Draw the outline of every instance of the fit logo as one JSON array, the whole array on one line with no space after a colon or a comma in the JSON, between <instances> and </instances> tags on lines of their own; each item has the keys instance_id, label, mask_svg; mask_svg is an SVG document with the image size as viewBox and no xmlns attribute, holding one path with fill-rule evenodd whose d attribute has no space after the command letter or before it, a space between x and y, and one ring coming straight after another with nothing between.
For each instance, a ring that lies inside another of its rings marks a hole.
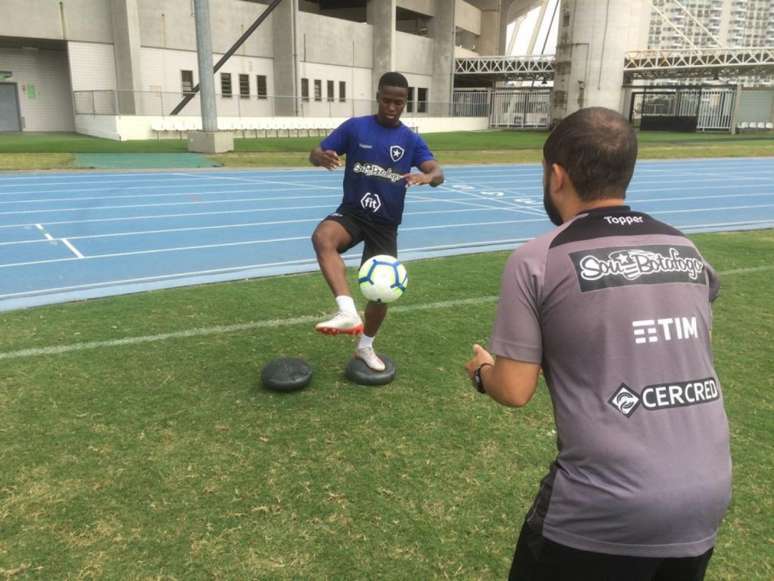
<instances>
[{"instance_id":1,"label":"fit logo","mask_svg":"<svg viewBox=\"0 0 774 581\"><path fill-rule=\"evenodd\" d=\"M698 338L697 318L696 317L684 317L664 318L633 321L632 323L634 340L636 344L655 343L661 340L666 341L693 339Z\"/></svg>"},{"instance_id":2,"label":"fit logo","mask_svg":"<svg viewBox=\"0 0 774 581\"><path fill-rule=\"evenodd\" d=\"M360 202L363 209L371 211L374 213L378 212L382 205L379 195L368 192L361 198Z\"/></svg>"}]
</instances>

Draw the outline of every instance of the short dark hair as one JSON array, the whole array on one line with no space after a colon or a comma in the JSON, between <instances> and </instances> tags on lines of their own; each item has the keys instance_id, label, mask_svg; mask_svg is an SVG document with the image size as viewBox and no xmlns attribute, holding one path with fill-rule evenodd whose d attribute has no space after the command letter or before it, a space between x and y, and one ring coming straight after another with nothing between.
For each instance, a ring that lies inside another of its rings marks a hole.
<instances>
[{"instance_id":1,"label":"short dark hair","mask_svg":"<svg viewBox=\"0 0 774 581\"><path fill-rule=\"evenodd\" d=\"M548 165L557 164L566 170L580 198L585 201L607 198L625 198L625 193L633 174L638 150L637 139L634 130L622 115L612 110L600 107L589 107L575 112L562 120L550 134L543 147L544 160Z\"/></svg>"},{"instance_id":2,"label":"short dark hair","mask_svg":"<svg viewBox=\"0 0 774 581\"><path fill-rule=\"evenodd\" d=\"M381 90L385 86L404 88L408 89L408 82L404 75L400 73L396 72L387 72L382 75L379 80L378 89Z\"/></svg>"}]
</instances>

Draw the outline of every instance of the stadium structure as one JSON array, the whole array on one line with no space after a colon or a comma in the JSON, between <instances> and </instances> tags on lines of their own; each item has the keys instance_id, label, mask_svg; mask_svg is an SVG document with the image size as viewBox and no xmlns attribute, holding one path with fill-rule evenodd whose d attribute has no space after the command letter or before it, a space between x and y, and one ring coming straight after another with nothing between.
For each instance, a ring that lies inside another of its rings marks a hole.
<instances>
[{"instance_id":1,"label":"stadium structure","mask_svg":"<svg viewBox=\"0 0 774 581\"><path fill-rule=\"evenodd\" d=\"M373 112L377 78L389 69L404 72L411 86L404 120L419 131L471 130L499 127L544 128L581 106L600 105L618 109L643 128L730 131L774 127L774 0L641 0L605 2L578 0L209 0L213 53L218 124L220 129L255 136L327 131L346 117ZM201 127L194 4L192 0L4 0L0 5L0 131L72 131L114 139L180 137ZM525 52L513 54L520 38Z\"/></svg>"}]
</instances>

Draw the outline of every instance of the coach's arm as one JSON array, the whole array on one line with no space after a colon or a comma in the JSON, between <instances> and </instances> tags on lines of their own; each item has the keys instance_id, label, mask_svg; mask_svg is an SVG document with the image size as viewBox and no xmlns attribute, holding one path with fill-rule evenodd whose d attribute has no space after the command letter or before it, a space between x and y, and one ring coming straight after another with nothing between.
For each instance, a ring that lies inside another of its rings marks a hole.
<instances>
[{"instance_id":1,"label":"coach's arm","mask_svg":"<svg viewBox=\"0 0 774 581\"><path fill-rule=\"evenodd\" d=\"M465 367L469 377L473 380L475 372L479 369L481 384L486 394L499 403L509 407L522 407L530 401L536 390L540 369L540 365L533 363L519 361L500 356L495 359L492 355L481 346L477 344L473 346L474 355L472 359L466 363Z\"/></svg>"}]
</instances>

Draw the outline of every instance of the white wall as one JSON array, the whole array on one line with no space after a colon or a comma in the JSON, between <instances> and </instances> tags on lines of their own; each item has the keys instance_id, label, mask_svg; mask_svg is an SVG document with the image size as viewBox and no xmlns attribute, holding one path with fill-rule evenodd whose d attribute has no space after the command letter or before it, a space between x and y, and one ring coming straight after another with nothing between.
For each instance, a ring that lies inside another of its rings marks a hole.
<instances>
[{"instance_id":1,"label":"white wall","mask_svg":"<svg viewBox=\"0 0 774 581\"><path fill-rule=\"evenodd\" d=\"M171 50L143 47L141 51L141 66L143 73L142 89L149 92L142 99L144 106L140 111L146 115L156 115L167 114L181 101L182 93L181 70L193 70L194 85L199 83L197 57L196 52L180 50ZM218 98L216 105L219 115L248 116L273 115L272 99L261 100L257 99L257 75L265 75L267 84L267 95L274 96L273 60L269 58L239 56L234 54L216 75L215 85L218 96L222 93L220 73L231 73L232 90L233 96L229 98ZM250 98L239 97L239 74L247 74L250 86ZM197 97L183 109L182 114L200 114L199 98ZM215 54L212 61L216 62L223 55Z\"/></svg>"},{"instance_id":2,"label":"white wall","mask_svg":"<svg viewBox=\"0 0 774 581\"><path fill-rule=\"evenodd\" d=\"M11 71L14 75L6 81L17 83L17 93L24 131L73 131L74 125L69 76L67 70L67 53L63 50L33 50L0 48L0 69Z\"/></svg>"},{"instance_id":3,"label":"white wall","mask_svg":"<svg viewBox=\"0 0 774 581\"><path fill-rule=\"evenodd\" d=\"M299 114L305 116L342 116L363 115L371 112L371 102L375 100L375 96L371 94L371 69L355 69L350 67L300 62L298 69L300 78L298 84L300 96L301 90L301 78L309 78L309 102L301 102L301 110ZM346 100L355 102L339 103L339 81L344 81L346 85ZM330 80L334 82L334 93L335 99L332 103L327 101L327 83ZM321 80L322 96L322 101L315 101L315 80Z\"/></svg>"},{"instance_id":4,"label":"white wall","mask_svg":"<svg viewBox=\"0 0 774 581\"><path fill-rule=\"evenodd\" d=\"M766 89L743 89L741 93L739 105L736 118L737 122L762 122L774 121L774 89L768 88Z\"/></svg>"},{"instance_id":5,"label":"white wall","mask_svg":"<svg viewBox=\"0 0 774 581\"><path fill-rule=\"evenodd\" d=\"M84 43L80 42L68 42L70 74L73 91L110 90L116 90L116 76L113 44Z\"/></svg>"}]
</instances>

